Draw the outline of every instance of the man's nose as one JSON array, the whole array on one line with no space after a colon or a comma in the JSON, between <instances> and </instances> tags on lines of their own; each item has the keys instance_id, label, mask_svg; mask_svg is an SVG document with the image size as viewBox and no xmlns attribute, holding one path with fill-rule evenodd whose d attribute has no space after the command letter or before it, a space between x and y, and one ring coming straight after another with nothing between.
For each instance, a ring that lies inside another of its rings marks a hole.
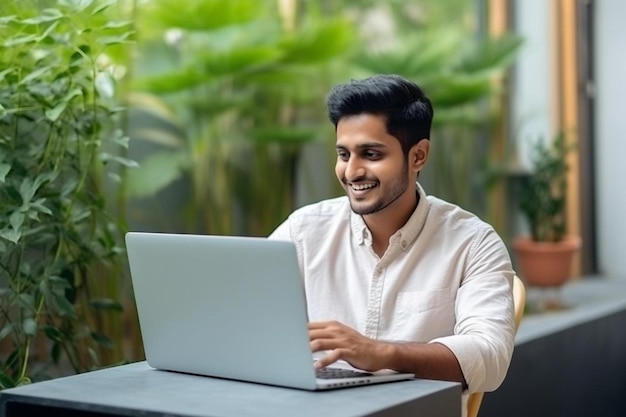
<instances>
[{"instance_id":1,"label":"man's nose","mask_svg":"<svg viewBox=\"0 0 626 417\"><path fill-rule=\"evenodd\" d=\"M365 175L365 170L359 158L354 157L350 157L348 161L346 162L345 177L350 180L359 179Z\"/></svg>"}]
</instances>

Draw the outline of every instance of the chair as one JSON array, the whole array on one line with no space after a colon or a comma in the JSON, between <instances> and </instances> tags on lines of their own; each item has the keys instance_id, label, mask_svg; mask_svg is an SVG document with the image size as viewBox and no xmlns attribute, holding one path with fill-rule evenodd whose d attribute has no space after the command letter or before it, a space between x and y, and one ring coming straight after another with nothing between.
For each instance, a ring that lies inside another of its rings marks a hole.
<instances>
[{"instance_id":1,"label":"chair","mask_svg":"<svg viewBox=\"0 0 626 417\"><path fill-rule=\"evenodd\" d=\"M526 290L522 281L518 276L514 276L513 287L513 294L515 313L515 326L516 332L519 327L523 315L526 298ZM467 408L467 417L477 417L484 393L482 392L471 393L468 399Z\"/></svg>"}]
</instances>

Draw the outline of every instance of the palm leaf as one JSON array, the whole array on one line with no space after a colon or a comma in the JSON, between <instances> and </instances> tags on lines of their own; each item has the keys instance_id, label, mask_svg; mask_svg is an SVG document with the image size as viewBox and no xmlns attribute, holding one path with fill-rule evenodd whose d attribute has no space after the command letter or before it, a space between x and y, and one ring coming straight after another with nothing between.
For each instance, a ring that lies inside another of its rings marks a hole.
<instances>
[{"instance_id":1,"label":"palm leaf","mask_svg":"<svg viewBox=\"0 0 626 417\"><path fill-rule=\"evenodd\" d=\"M290 64L312 64L321 62L325 62L335 57L344 52L347 47L354 39L354 28L346 20L336 19L313 23L308 27L304 28L296 34L286 37L282 42L281 46L284 52L282 62Z\"/></svg>"},{"instance_id":2,"label":"palm leaf","mask_svg":"<svg viewBox=\"0 0 626 417\"><path fill-rule=\"evenodd\" d=\"M507 35L501 37L488 39L476 45L472 48L471 53L465 55L456 68L457 71L468 73L491 72L498 71L512 63L523 44L523 39L512 35Z\"/></svg>"},{"instance_id":3,"label":"palm leaf","mask_svg":"<svg viewBox=\"0 0 626 417\"><path fill-rule=\"evenodd\" d=\"M255 0L153 0L142 6L141 25L152 26L157 25L163 28L178 28L183 30L200 31L214 30L229 26L247 22L257 18L260 14L263 3Z\"/></svg>"},{"instance_id":4,"label":"palm leaf","mask_svg":"<svg viewBox=\"0 0 626 417\"><path fill-rule=\"evenodd\" d=\"M492 92L494 87L492 81L487 77L473 77L462 74L443 74L435 80L426 88L435 107L450 107L462 105L473 102L488 95Z\"/></svg>"}]
</instances>

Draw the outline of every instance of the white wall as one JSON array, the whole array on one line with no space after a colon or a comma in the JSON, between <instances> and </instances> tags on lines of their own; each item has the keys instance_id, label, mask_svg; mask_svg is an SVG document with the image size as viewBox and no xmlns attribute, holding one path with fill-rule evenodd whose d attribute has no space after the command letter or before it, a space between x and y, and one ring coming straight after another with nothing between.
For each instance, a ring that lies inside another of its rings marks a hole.
<instances>
[{"instance_id":1,"label":"white wall","mask_svg":"<svg viewBox=\"0 0 626 417\"><path fill-rule=\"evenodd\" d=\"M596 8L595 26L596 44L595 43L597 92L596 99L596 136L597 202L596 206L599 262L601 271L609 275L626 279L626 1L598 0L594 3Z\"/></svg>"},{"instance_id":2,"label":"white wall","mask_svg":"<svg viewBox=\"0 0 626 417\"><path fill-rule=\"evenodd\" d=\"M511 95L512 125L512 134L517 144L519 162L522 168L530 168L528 150L534 140L550 138L553 131L552 127L551 88L551 55L549 17L549 4L544 0L518 0L514 3L515 31L524 38L524 46L516 61L514 72L514 91Z\"/></svg>"}]
</instances>

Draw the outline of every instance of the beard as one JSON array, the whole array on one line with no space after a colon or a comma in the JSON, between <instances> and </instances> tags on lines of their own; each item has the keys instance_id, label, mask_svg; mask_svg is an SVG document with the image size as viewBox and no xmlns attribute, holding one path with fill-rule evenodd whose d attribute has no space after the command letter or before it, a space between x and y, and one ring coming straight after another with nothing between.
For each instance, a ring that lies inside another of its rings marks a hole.
<instances>
[{"instance_id":1,"label":"beard","mask_svg":"<svg viewBox=\"0 0 626 417\"><path fill-rule=\"evenodd\" d=\"M395 202L399 198L400 198L410 185L410 181L406 173L407 164L405 161L403 170L399 172L397 176L385 187L382 194L373 202L369 204L360 203L353 200L349 193L348 194L351 210L358 215L368 215L380 212ZM376 187L380 188L380 184Z\"/></svg>"}]
</instances>

